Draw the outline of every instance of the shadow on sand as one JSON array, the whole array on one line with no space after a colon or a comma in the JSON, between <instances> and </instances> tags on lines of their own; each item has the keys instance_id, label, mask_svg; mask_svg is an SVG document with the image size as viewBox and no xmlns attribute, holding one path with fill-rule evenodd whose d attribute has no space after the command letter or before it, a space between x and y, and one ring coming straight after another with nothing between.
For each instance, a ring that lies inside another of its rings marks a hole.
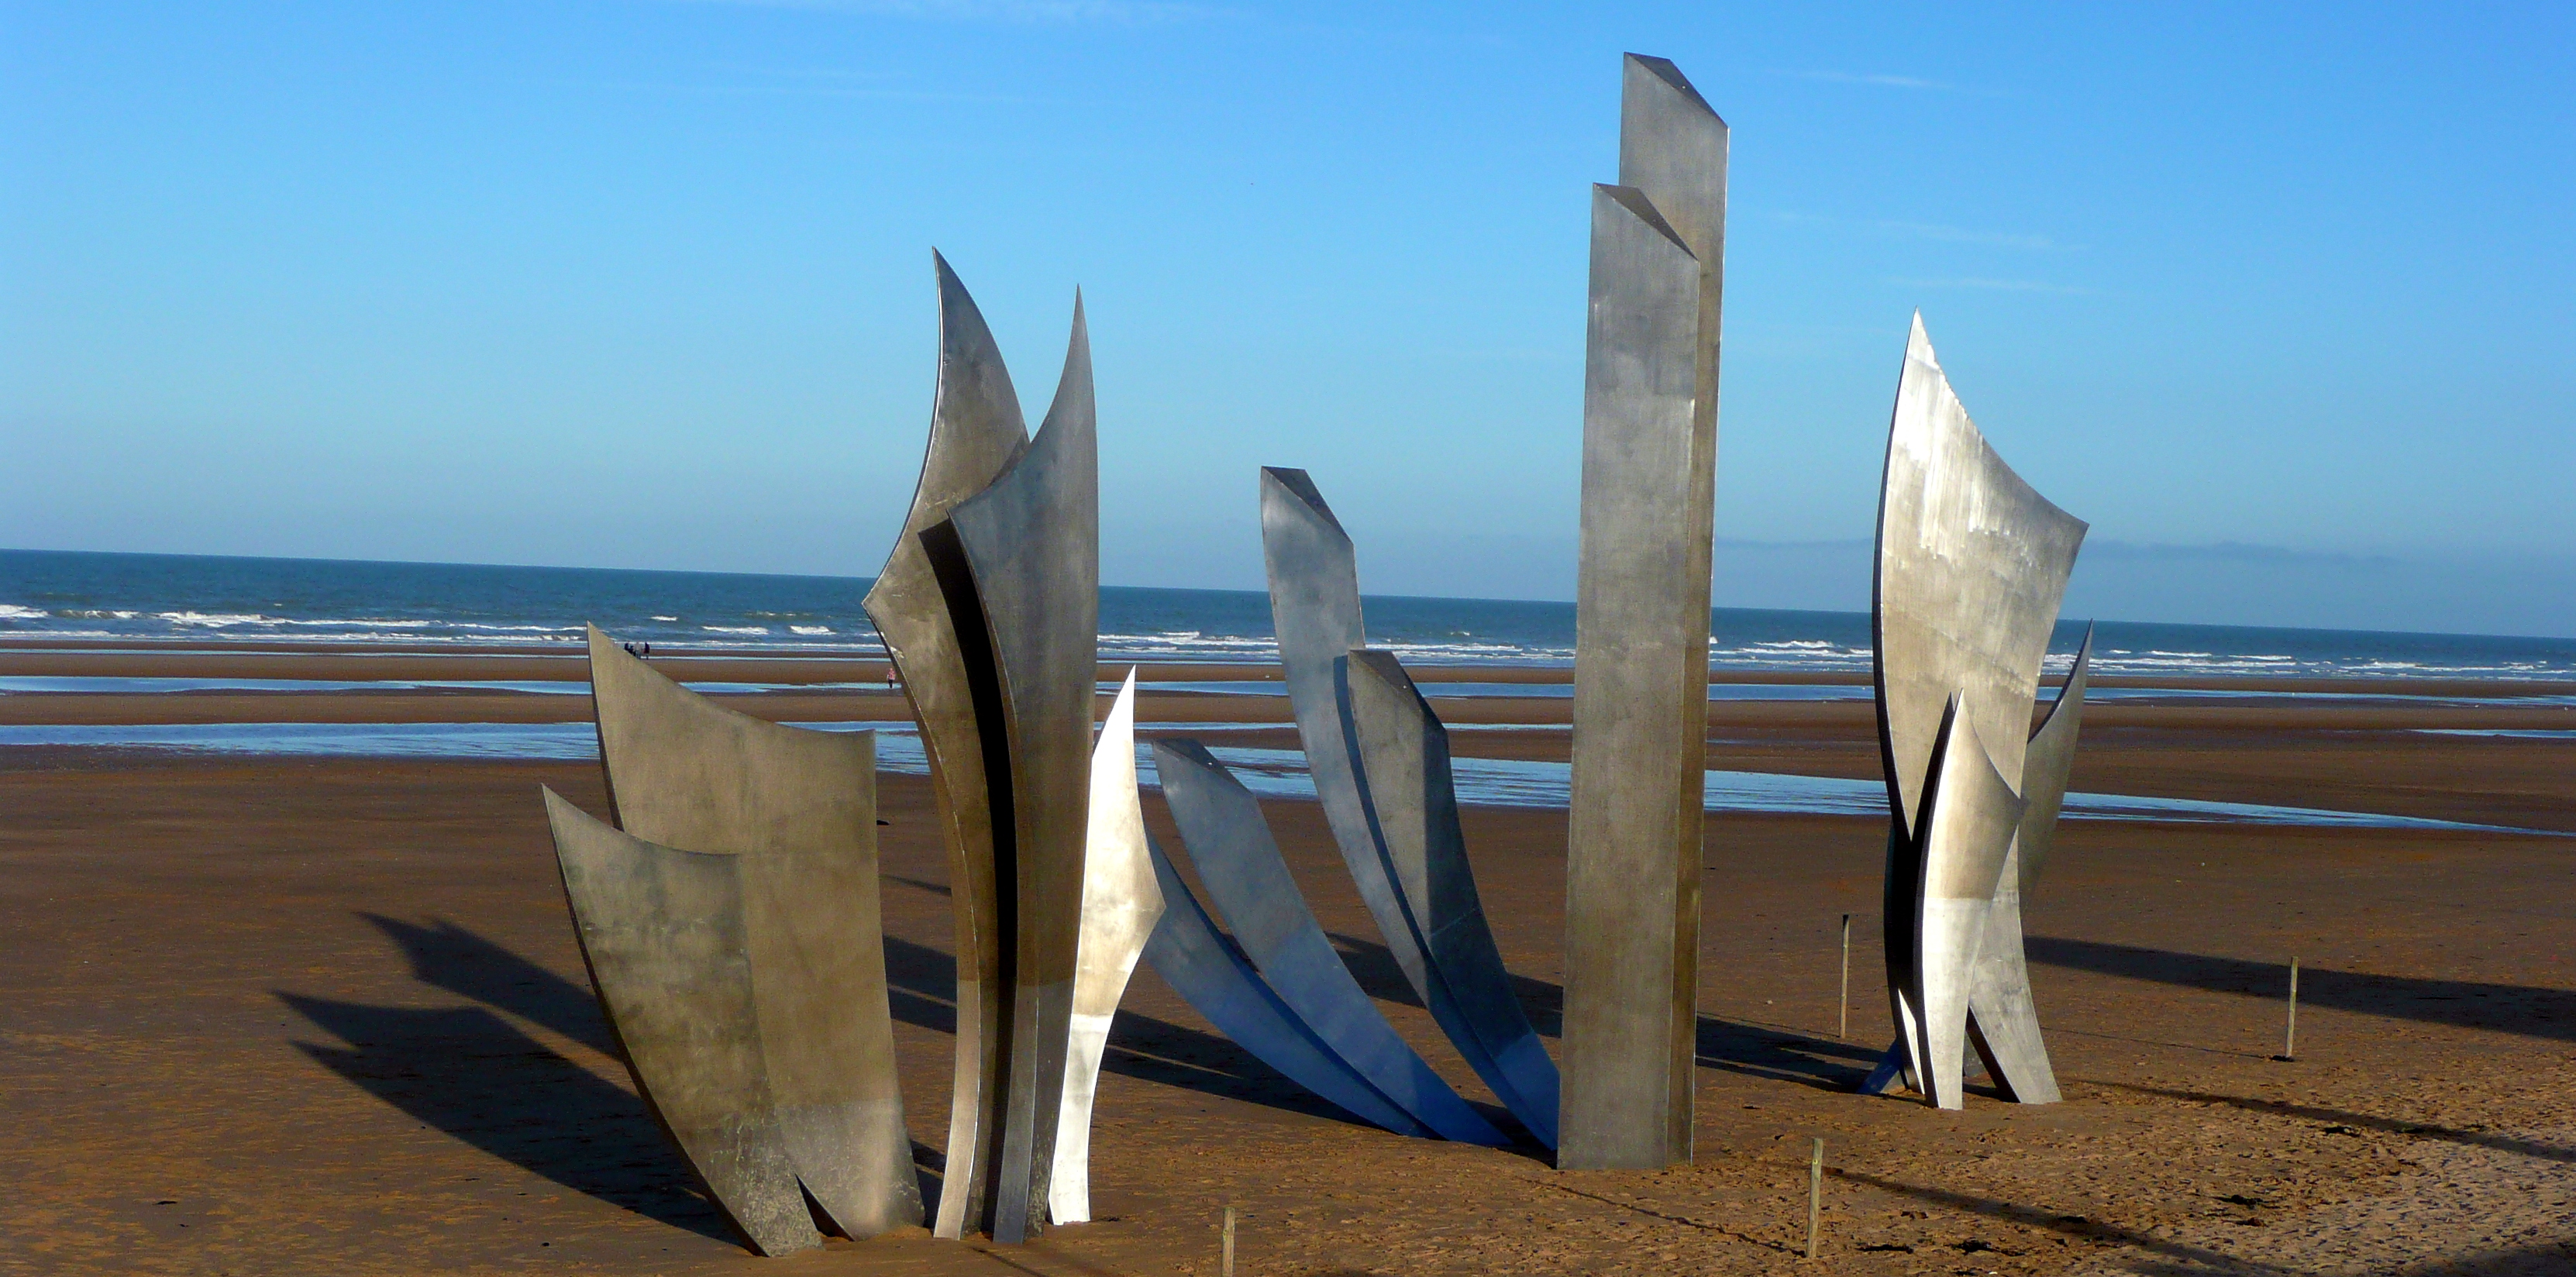
<instances>
[{"instance_id":1,"label":"shadow on sand","mask_svg":"<svg viewBox=\"0 0 2576 1277\"><path fill-rule=\"evenodd\" d=\"M1854 1090L1878 1061L1880 1050L1860 1043L1830 1040L1774 1027L1738 1022L1703 1014L1698 1017L1696 1053L1699 1067L1802 1083L1824 1090ZM1422 1005L1386 945L1357 936L1329 933L1355 978L1372 998L1407 1006ZM1514 973L1514 993L1537 1032L1544 1038L1562 1038L1563 986Z\"/></svg>"},{"instance_id":2,"label":"shadow on sand","mask_svg":"<svg viewBox=\"0 0 2576 1277\"><path fill-rule=\"evenodd\" d=\"M281 1002L347 1046L297 1042L302 1053L396 1108L465 1142L570 1189L710 1238L734 1243L735 1235L634 1095L556 1052L484 1007L419 1008L364 1005L279 992Z\"/></svg>"},{"instance_id":3,"label":"shadow on sand","mask_svg":"<svg viewBox=\"0 0 2576 1277\"><path fill-rule=\"evenodd\" d=\"M480 1005L437 1007L369 1005L276 991L273 996L342 1044L296 1042L303 1054L402 1111L441 1131L565 1187L715 1239L738 1240L639 1098L511 1023L514 1016L608 1055L622 1058L591 990L469 929L439 918L418 923L361 912L401 952L415 981ZM1118 1015L1103 1064L1107 1072L1325 1119L1361 1124L1220 1036L1127 1011ZM890 1007L896 1020L943 1034L955 1034L953 957L891 936L885 943ZM937 1149L914 1145L930 1196L946 1159Z\"/></svg>"},{"instance_id":4,"label":"shadow on sand","mask_svg":"<svg viewBox=\"0 0 2576 1277\"><path fill-rule=\"evenodd\" d=\"M2302 964L2299 996L2303 1008L2324 1008L2455 1027L2494 1031L2553 1041L2576 1041L2576 992L2536 987L2355 973ZM2204 956L2158 949L2045 936L2028 936L2025 950L2031 962L2194 989L2271 998L2285 997L2288 983L2287 964Z\"/></svg>"}]
</instances>

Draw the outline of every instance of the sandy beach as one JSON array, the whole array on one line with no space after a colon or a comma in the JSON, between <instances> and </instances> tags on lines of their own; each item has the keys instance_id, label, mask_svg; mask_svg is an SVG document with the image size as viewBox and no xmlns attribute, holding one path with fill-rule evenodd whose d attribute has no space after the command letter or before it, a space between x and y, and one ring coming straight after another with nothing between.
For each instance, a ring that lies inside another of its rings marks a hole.
<instances>
[{"instance_id":1,"label":"sandy beach","mask_svg":"<svg viewBox=\"0 0 2576 1277\"><path fill-rule=\"evenodd\" d=\"M1664 1172L1558 1174L1534 1153L1403 1140L1340 1117L1219 1038L1148 971L1139 974L1114 1033L1093 1148L1096 1221L1006 1252L903 1235L762 1262L734 1243L636 1101L584 981L536 798L540 784L604 811L597 767L585 763L227 757L25 746L0 749L0 883L12 924L1 941L0 1270L201 1273L657 1272L1216 1273L1219 1212L1239 1208L1239 1273L2544 1273L2575 1264L2576 978L2567 838L2541 833L2072 821L2029 909L2034 979L2068 1101L2021 1108L1976 1089L1964 1114L1851 1093L1889 1034L1877 939L1882 826L1873 818L1718 814L1709 821L1696 1163ZM2107 701L2089 708L2076 788L2576 831L2576 740L2439 733L2576 727L2568 707L2246 699ZM920 779L883 778L884 904L909 1117L925 1172L935 1179L947 1105L951 965L945 869ZM425 691L0 695L0 723L580 721L584 696ZM578 660L504 653L171 652L0 652L0 676L578 680ZM1534 1018L1553 1036L1559 996L1563 812L1475 808L1466 819L1487 909ZM1718 701L1711 706L1711 767L1869 779L1878 766L1867 701ZM1265 804L1315 909L1391 1019L1471 1100L1490 1102L1391 970L1311 802ZM1540 728L1455 733L1462 756L1563 758L1563 698L1439 700L1448 719ZM787 721L895 721L903 710L880 686L729 696L728 704ZM1139 708L1148 722L1284 723L1277 698L1161 692ZM870 662L705 661L682 678L843 683ZM1826 1141L1822 1260L1803 1263L1807 1157ZM1836 1036L1838 922L1853 914L1849 1035ZM2302 963L2298 1060L2279 1062L2288 962ZM1564 671L1474 669L1474 682L1561 681ZM1222 681L1219 666L1174 666L1146 678Z\"/></svg>"}]
</instances>

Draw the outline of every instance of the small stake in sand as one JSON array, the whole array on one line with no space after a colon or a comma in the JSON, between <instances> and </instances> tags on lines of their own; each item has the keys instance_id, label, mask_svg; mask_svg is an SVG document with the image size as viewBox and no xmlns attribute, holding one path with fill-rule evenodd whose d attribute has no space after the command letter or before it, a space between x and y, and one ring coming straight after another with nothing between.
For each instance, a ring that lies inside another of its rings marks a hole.
<instances>
[{"instance_id":1,"label":"small stake in sand","mask_svg":"<svg viewBox=\"0 0 2576 1277\"><path fill-rule=\"evenodd\" d=\"M1234 1269L1236 1212L1234 1207L1229 1206L1224 1209L1221 1248L1221 1267L1222 1277L1233 1277Z\"/></svg>"},{"instance_id":2,"label":"small stake in sand","mask_svg":"<svg viewBox=\"0 0 2576 1277\"><path fill-rule=\"evenodd\" d=\"M1851 914L1844 913L1841 922L1841 989L1839 997L1837 1039L1842 1040L1847 1037L1848 1019L1849 956Z\"/></svg>"},{"instance_id":3,"label":"small stake in sand","mask_svg":"<svg viewBox=\"0 0 2576 1277\"><path fill-rule=\"evenodd\" d=\"M2291 960L2284 1053L2287 1058L2295 1059L2295 1040L2299 966L2298 958L2294 956Z\"/></svg>"},{"instance_id":4,"label":"small stake in sand","mask_svg":"<svg viewBox=\"0 0 2576 1277\"><path fill-rule=\"evenodd\" d=\"M1824 1153L1824 1141L1817 1137L1813 1142L1810 1172L1810 1197L1805 1258L1812 1260L1818 1257L1821 1199L1821 1187Z\"/></svg>"}]
</instances>

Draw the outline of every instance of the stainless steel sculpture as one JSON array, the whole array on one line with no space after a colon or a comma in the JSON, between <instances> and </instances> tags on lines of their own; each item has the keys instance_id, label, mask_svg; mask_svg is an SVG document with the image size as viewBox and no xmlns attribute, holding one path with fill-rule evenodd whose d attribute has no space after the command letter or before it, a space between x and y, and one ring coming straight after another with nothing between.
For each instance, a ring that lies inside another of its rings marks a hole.
<instances>
[{"instance_id":1,"label":"stainless steel sculpture","mask_svg":"<svg viewBox=\"0 0 2576 1277\"><path fill-rule=\"evenodd\" d=\"M1558 1072L1520 1004L1482 908L1460 823L1445 726L1391 653L1354 648L1342 662L1340 690L1368 813L1433 980L1426 1004L1480 1077L1543 1145L1555 1146L1559 1101Z\"/></svg>"},{"instance_id":2,"label":"stainless steel sculpture","mask_svg":"<svg viewBox=\"0 0 2576 1277\"><path fill-rule=\"evenodd\" d=\"M1918 314L1914 321L1892 421L1880 520L1874 608L1876 697L1891 811L1885 922L1890 994L1905 1067L1932 1103L1957 1108L1973 977L1986 942L1998 887L2021 882L2016 850L2032 778L2024 765L2038 675L2085 525L2041 498L2002 462L1975 427L1941 371ZM2027 1100L2055 1096L2033 1020L2024 1024L1999 998L2008 993L2000 980L1988 991L1995 1018L1982 1035L1998 1077ZM1881 1086L1894 1071L1892 1058L1871 1081Z\"/></svg>"},{"instance_id":3,"label":"stainless steel sculpture","mask_svg":"<svg viewBox=\"0 0 2576 1277\"><path fill-rule=\"evenodd\" d=\"M1569 838L1565 1013L1559 1166L1567 1168L1655 1167L1691 1159L1720 303L1728 136L1726 126L1669 61L1630 55L1624 64L1619 185L1594 187L1587 348Z\"/></svg>"},{"instance_id":4,"label":"stainless steel sculpture","mask_svg":"<svg viewBox=\"0 0 2576 1277\"><path fill-rule=\"evenodd\" d=\"M1402 1134L1426 1138L1434 1133L1380 1093L1307 1026L1254 969L1238 947L1221 932L1160 847L1149 836L1148 845L1165 911L1148 941L1144 961L1194 1009L1231 1040L1270 1067L1360 1119Z\"/></svg>"},{"instance_id":5,"label":"stainless steel sculpture","mask_svg":"<svg viewBox=\"0 0 2576 1277\"><path fill-rule=\"evenodd\" d=\"M1165 907L1147 844L1137 777L1133 721L1136 674L1131 668L1102 727L1091 760L1089 806L1076 978L1070 1021L1068 1060L1050 1184L1049 1211L1053 1223L1075 1223L1090 1220L1088 1158L1093 1104L1103 1053L1117 1007L1137 962Z\"/></svg>"},{"instance_id":6,"label":"stainless steel sculpture","mask_svg":"<svg viewBox=\"0 0 2576 1277\"><path fill-rule=\"evenodd\" d=\"M740 925L780 1135L798 1177L841 1232L860 1239L921 1221L922 1208L897 1075L885 973L877 869L873 733L821 733L781 726L726 709L674 683L591 626L588 641L596 718L612 810L621 830L644 843L735 859Z\"/></svg>"},{"instance_id":7,"label":"stainless steel sculpture","mask_svg":"<svg viewBox=\"0 0 2576 1277\"><path fill-rule=\"evenodd\" d=\"M1366 651L1353 545L1304 470L1264 467L1260 481L1265 560L1279 647L1302 745L1337 846L1399 968L1465 1060L1542 1144L1555 1143L1558 1075L1519 1004L1483 916L1458 828L1444 729L1390 654Z\"/></svg>"},{"instance_id":8,"label":"stainless steel sculpture","mask_svg":"<svg viewBox=\"0 0 2576 1277\"><path fill-rule=\"evenodd\" d=\"M992 1237L1005 1245L1024 1241L1043 1227L1065 1076L1082 900L1097 649L1098 581L1097 457L1092 379L1083 307L1077 293L1067 358L1053 404L1033 441L985 490L956 506L948 520L982 609L1008 754L1007 791L988 770L988 789L1008 796L1009 842L1003 845L996 800L996 891L999 929L1010 936L1013 985L1002 1137L992 1197ZM983 726L989 752L994 728Z\"/></svg>"},{"instance_id":9,"label":"stainless steel sculpture","mask_svg":"<svg viewBox=\"0 0 2576 1277\"><path fill-rule=\"evenodd\" d=\"M2059 695L2027 744L2020 795L2026 804L2009 860L2016 867L2000 876L1982 944L1970 978L1968 1034L1992 1078L2007 1099L2024 1103L2052 1103L2061 1098L2038 1022L2028 976L2020 900L2034 883L2050 849L2072 766L2080 724L2092 639L2089 628Z\"/></svg>"},{"instance_id":10,"label":"stainless steel sculpture","mask_svg":"<svg viewBox=\"0 0 2576 1277\"><path fill-rule=\"evenodd\" d=\"M1195 741L1158 739L1153 746L1158 777L1175 822L1206 887L1237 942L1268 985L1330 1049L1381 1094L1444 1139L1498 1146L1509 1142L1436 1074L1387 1022L1351 974L1310 911L1271 834L1254 796Z\"/></svg>"},{"instance_id":11,"label":"stainless steel sculpture","mask_svg":"<svg viewBox=\"0 0 2576 1277\"><path fill-rule=\"evenodd\" d=\"M543 792L580 945L591 979L639 1094L729 1221L764 1255L778 1255L821 1245L798 1182L765 1061L746 932L741 857L681 851L634 838L593 819L549 789Z\"/></svg>"},{"instance_id":12,"label":"stainless steel sculpture","mask_svg":"<svg viewBox=\"0 0 2576 1277\"><path fill-rule=\"evenodd\" d=\"M1901 1035L1926 1098L1941 1108L1960 1108L1971 975L2024 806L1984 749L1962 696L1954 697L1936 736L1936 755L1925 777L1926 792L1916 838L1906 846L1906 861L1914 887L1908 912L1910 961L1891 989Z\"/></svg>"},{"instance_id":13,"label":"stainless steel sculpture","mask_svg":"<svg viewBox=\"0 0 2576 1277\"><path fill-rule=\"evenodd\" d=\"M1086 328L1078 293L1064 372L1036 438L1026 439L1016 397L986 325L944 260L937 260L943 322L938 393L922 478L904 532L867 601L919 719L952 861L959 944L959 1040L946 1176L935 1232L952 1238L982 1227L1004 1244L1024 1241L1045 1224L1069 1050L1083 889L1097 627L1097 475L1095 417Z\"/></svg>"},{"instance_id":14,"label":"stainless steel sculpture","mask_svg":"<svg viewBox=\"0 0 2576 1277\"><path fill-rule=\"evenodd\" d=\"M957 505L984 489L1028 444L1021 409L995 341L974 302L943 258L933 253L939 296L940 348L932 424L919 484L902 532L863 604L894 665L919 727L949 863L957 958L955 1066L944 1178L933 1232L952 1239L988 1225L991 1181L999 1162L1012 952L998 897L996 811L1009 823L1007 745L983 612L948 520Z\"/></svg>"}]
</instances>

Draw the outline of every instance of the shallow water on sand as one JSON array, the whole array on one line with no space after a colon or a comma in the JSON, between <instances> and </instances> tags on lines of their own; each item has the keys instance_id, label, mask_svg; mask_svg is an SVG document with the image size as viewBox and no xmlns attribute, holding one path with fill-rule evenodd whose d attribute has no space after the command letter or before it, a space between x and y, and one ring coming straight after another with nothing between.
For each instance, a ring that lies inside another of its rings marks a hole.
<instances>
[{"instance_id":1,"label":"shallow water on sand","mask_svg":"<svg viewBox=\"0 0 2576 1277\"><path fill-rule=\"evenodd\" d=\"M194 754L269 756L584 760L597 758L597 729L588 722L530 724L436 723L364 724L249 723L245 724L0 726L0 746L138 749ZM2420 818L2270 805L2069 792L2062 814L2068 819L2188 822L2324 827L2531 831ZM1705 776L1705 804L1711 812L1886 816L1885 788L1880 782L1712 769ZM1453 758L1453 783L1464 805L1561 809L1567 805L1571 767L1560 762ZM1209 748L1248 788L1265 797L1312 799L1316 793L1298 751L1218 745ZM826 731L876 731L879 769L893 774L926 775L928 765L910 724L819 722L790 725ZM1282 725L1254 723L1138 723L1139 731L1211 735L1252 730L1278 731ZM1139 745L1140 779L1150 788L1157 784L1149 748Z\"/></svg>"}]
</instances>

